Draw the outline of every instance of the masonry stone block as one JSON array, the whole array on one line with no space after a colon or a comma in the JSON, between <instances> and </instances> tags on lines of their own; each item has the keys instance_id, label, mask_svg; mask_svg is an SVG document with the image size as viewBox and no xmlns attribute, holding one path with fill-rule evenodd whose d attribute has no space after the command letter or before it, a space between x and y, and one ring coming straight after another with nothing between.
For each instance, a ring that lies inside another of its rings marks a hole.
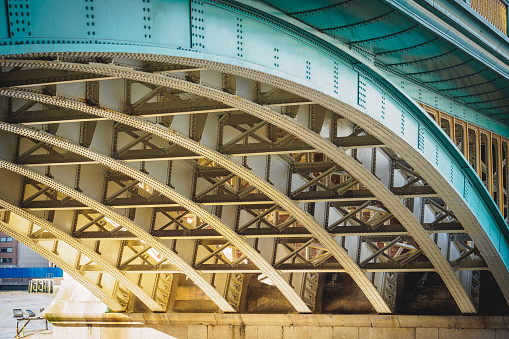
<instances>
[{"instance_id":1,"label":"masonry stone block","mask_svg":"<svg viewBox=\"0 0 509 339\"><path fill-rule=\"evenodd\" d=\"M439 337L439 332L438 328L416 328L415 330L416 336L415 334L415 339L438 339Z\"/></svg>"},{"instance_id":2,"label":"masonry stone block","mask_svg":"<svg viewBox=\"0 0 509 339\"><path fill-rule=\"evenodd\" d=\"M498 339L509 339L509 330L507 329L495 329L495 338Z\"/></svg>"},{"instance_id":3,"label":"masonry stone block","mask_svg":"<svg viewBox=\"0 0 509 339\"><path fill-rule=\"evenodd\" d=\"M208 328L206 325L191 325L189 326L188 327L188 333L187 337L188 339L199 338L207 338Z\"/></svg>"},{"instance_id":4,"label":"masonry stone block","mask_svg":"<svg viewBox=\"0 0 509 339\"><path fill-rule=\"evenodd\" d=\"M333 335L332 337L336 339L353 339L362 338L360 337L359 336L359 328L357 327L333 327L332 333Z\"/></svg>"},{"instance_id":5,"label":"masonry stone block","mask_svg":"<svg viewBox=\"0 0 509 339\"><path fill-rule=\"evenodd\" d=\"M266 339L270 338L279 339L283 339L283 327L281 326L257 326L258 338L259 339Z\"/></svg>"},{"instance_id":6,"label":"masonry stone block","mask_svg":"<svg viewBox=\"0 0 509 339\"><path fill-rule=\"evenodd\" d=\"M365 327L359 327L359 338L366 339L406 339L415 338L415 328L387 328Z\"/></svg>"},{"instance_id":7,"label":"masonry stone block","mask_svg":"<svg viewBox=\"0 0 509 339\"><path fill-rule=\"evenodd\" d=\"M493 329L449 329L439 328L439 339L466 339L464 338L473 339L496 339L495 334L497 332Z\"/></svg>"}]
</instances>

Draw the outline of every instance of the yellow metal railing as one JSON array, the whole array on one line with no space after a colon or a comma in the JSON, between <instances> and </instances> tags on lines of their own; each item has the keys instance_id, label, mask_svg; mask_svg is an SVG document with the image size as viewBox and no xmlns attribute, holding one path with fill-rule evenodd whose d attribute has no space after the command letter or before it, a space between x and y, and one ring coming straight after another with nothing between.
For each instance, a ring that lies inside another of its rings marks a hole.
<instances>
[{"instance_id":1,"label":"yellow metal railing","mask_svg":"<svg viewBox=\"0 0 509 339\"><path fill-rule=\"evenodd\" d=\"M501 136L457 118L449 115L432 107L419 103L425 110L439 125L464 155L483 182L506 219L509 220L509 139Z\"/></svg>"},{"instance_id":2,"label":"yellow metal railing","mask_svg":"<svg viewBox=\"0 0 509 339\"><path fill-rule=\"evenodd\" d=\"M500 0L470 0L470 4L473 9L480 14L491 23L500 30L507 36L507 5Z\"/></svg>"}]
</instances>

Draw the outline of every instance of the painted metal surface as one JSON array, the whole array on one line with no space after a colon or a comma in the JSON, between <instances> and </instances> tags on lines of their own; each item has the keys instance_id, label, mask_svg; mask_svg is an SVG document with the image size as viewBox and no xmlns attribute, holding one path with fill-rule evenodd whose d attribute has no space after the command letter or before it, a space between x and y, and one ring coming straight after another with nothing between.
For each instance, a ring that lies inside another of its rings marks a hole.
<instances>
[{"instance_id":1,"label":"painted metal surface","mask_svg":"<svg viewBox=\"0 0 509 339\"><path fill-rule=\"evenodd\" d=\"M16 239L20 242L38 253L42 256L51 261L67 272L72 277L95 295L100 300L112 310L120 312L124 310L124 305L121 304L109 295L109 291L105 291L101 288L89 280L83 277L83 275L74 267L63 260L57 255L35 241L14 230L4 223L0 223L0 230Z\"/></svg>"},{"instance_id":2,"label":"painted metal surface","mask_svg":"<svg viewBox=\"0 0 509 339\"><path fill-rule=\"evenodd\" d=\"M149 308L156 311L161 311L165 309L153 299L150 295L139 286L133 282L121 271L98 253L89 247L91 244L85 244L81 242L65 232L64 227L59 227L48 221L35 215L8 202L0 199L0 206L10 212L50 233L59 240L55 244L50 237L50 246L54 246L53 251L54 255L61 257L61 261L66 262L66 267L74 265L78 269L79 265L76 264L75 259L79 264L82 255L99 265L105 272L113 277L114 285L120 283L131 292L144 301ZM43 247L41 242L34 239L30 231L30 227L26 227L22 223L13 221L12 224L16 224L18 233L25 238L32 241L36 241ZM114 294L118 288L109 284L107 277L101 277L102 283L96 284ZM75 249L77 253L73 255L63 252L62 246L60 246L60 251L57 250L59 242L63 243ZM87 279L92 282L98 278L95 276L90 277L84 276L83 279ZM47 243L45 247L49 247ZM76 257L80 258L77 261Z\"/></svg>"},{"instance_id":3,"label":"painted metal surface","mask_svg":"<svg viewBox=\"0 0 509 339\"><path fill-rule=\"evenodd\" d=\"M173 79L162 76L157 76L147 73L116 69L110 70L103 67L78 65L79 64L49 64L45 63L44 67L57 66L64 69L96 71L101 74L108 74L140 80L153 83L154 85L175 87L186 91L211 97L219 100L267 120L283 129L287 129L307 140L318 149L322 150L339 164L340 163L358 178L362 178L362 183L376 192L378 197L385 202L388 208L393 210L398 219L402 221L411 232L416 240L422 245L429 257L433 262L437 271L441 274L464 312L470 312L474 310L472 305L468 306L469 300L462 287L449 269L449 274L447 270L448 263L440 263L442 256L440 252L436 253L436 246L431 242L426 233L414 219L399 202L394 196L391 203L385 187L375 188L380 185L379 180L374 177L366 177L366 169L359 165L358 162L346 155L336 158L342 152L333 146L330 152L328 142L302 126L282 116L278 118L279 114L229 94L208 88L201 85L195 85L181 80ZM76 109L85 112L92 112L102 117L109 117L115 120L120 120L134 126L148 126L143 129L155 132L152 125L138 118L128 118L107 110L104 112L82 105L75 104L76 99L70 102L30 93L3 90L4 94L21 98L25 98L60 106ZM199 152L207 157L216 161L231 169L239 168L228 164L224 164L224 157L211 156L211 152L202 147ZM234 173L241 173L241 177L256 183L261 181L242 169L236 169ZM183 138L178 134L167 133L165 127L161 128L161 137L173 139ZM189 141L181 143L186 147L196 149L196 144ZM181 126L176 126L179 130L186 129ZM271 190L265 185L264 191ZM239 91L246 90L239 87ZM300 221L305 219L299 216ZM281 199L276 200L281 204Z\"/></svg>"},{"instance_id":4,"label":"painted metal surface","mask_svg":"<svg viewBox=\"0 0 509 339\"><path fill-rule=\"evenodd\" d=\"M390 309L385 302L380 294L362 271L348 255L344 248L339 245L313 218L280 192L251 171L229 159L223 155L196 142L188 139L174 131L168 131L163 127L140 118L128 117L117 112L91 108L86 106L51 98L45 98L54 104L79 110L85 110L95 115L101 116L139 128L180 145L202 155L206 158L212 160L242 177L248 180L253 185L262 191L293 215L303 222L304 226L323 244L332 252L335 257L349 273L365 293L367 298L371 301L376 310L382 313L390 313ZM296 303L298 311L306 312L307 307ZM255 251L248 246L240 246L244 251L249 253ZM223 228L224 232L235 234L231 230ZM275 280L280 278L275 275L270 274ZM19 93L20 96L26 96L30 94ZM39 100L46 99L40 95ZM143 74L138 74L137 77L143 77ZM205 87L206 92L212 90ZM196 210L192 206L188 206L192 210ZM162 81L169 80L162 77ZM190 86L184 82L183 86ZM295 295L288 295L295 299ZM244 100L244 105L249 104ZM472 310L468 306L466 310ZM250 258L255 259L253 254Z\"/></svg>"},{"instance_id":5,"label":"painted metal surface","mask_svg":"<svg viewBox=\"0 0 509 339\"><path fill-rule=\"evenodd\" d=\"M205 279L174 252L160 243L160 242L138 226L131 220L122 215L117 213L86 195L51 178L46 177L25 167L14 164L4 160L0 160L0 163L3 168L39 181L60 191L67 195L72 197L88 206L109 217L132 232L140 239L151 245L167 258L196 283L221 309L227 312L232 312L233 308L226 301ZM154 308L158 309L161 307L147 297L146 295L142 300L148 304L154 304Z\"/></svg>"},{"instance_id":6,"label":"painted metal surface","mask_svg":"<svg viewBox=\"0 0 509 339\"><path fill-rule=\"evenodd\" d=\"M54 52L132 52L194 58L221 62L267 73L307 86L354 107L387 128L426 159L472 211L507 267L509 263L509 254L507 240L507 226L486 190L466 161L438 127L407 95L418 96L420 87L412 83L415 93L408 93L403 84L396 87L377 71L362 63L362 54L348 52L345 44L327 42L327 38L318 31L301 29L295 19L303 21L307 11L327 15L325 11L306 7L289 19L274 11L282 20L239 3L221 1L161 2L155 0L117 7L100 1L80 3L56 3L45 6L33 1L15 5L26 7L14 9L5 22L14 23L16 15L33 18L13 27L2 32L5 44L0 50L3 55ZM388 39L396 43L387 50L371 50L382 54L397 50L403 36L408 38L411 31L418 35L409 39L427 48L441 46L425 29L414 25L399 13L388 9L385 16L398 15L406 25L401 31L387 33L388 37L356 38L357 46ZM483 102L504 102L506 96L504 87L498 87L499 78L493 77L492 69L483 73L476 62L464 61L462 51L455 51L459 56L453 73L468 66L470 74L480 73L492 76L487 90L476 92L473 97L479 95ZM485 122L489 129L494 129L506 136L507 127L476 111L471 111L481 126ZM425 79L428 74L440 74L442 80L448 78L441 70L425 68L419 81L438 81L433 78ZM350 32L361 35L364 26L351 22ZM311 26L328 23L332 19L322 18L315 22L305 22ZM434 93L434 100L453 103L448 97ZM446 50L434 50L429 55L440 55ZM465 85L477 89L481 86L473 83ZM474 101L468 101L473 108L480 108ZM376 5L373 9L384 9L386 5ZM341 8L334 7L332 12L338 12ZM164 34L169 30L173 31L172 35ZM370 20L377 24L381 20ZM328 27L317 27L324 31ZM469 92L460 95L470 96ZM117 63L123 64L119 57Z\"/></svg>"}]
</instances>

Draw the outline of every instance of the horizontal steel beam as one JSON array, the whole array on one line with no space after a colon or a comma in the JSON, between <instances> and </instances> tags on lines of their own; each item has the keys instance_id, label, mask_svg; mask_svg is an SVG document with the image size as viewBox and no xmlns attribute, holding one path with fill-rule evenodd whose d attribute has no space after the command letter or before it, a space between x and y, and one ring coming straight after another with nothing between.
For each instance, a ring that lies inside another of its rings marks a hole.
<instances>
[{"instance_id":1,"label":"horizontal steel beam","mask_svg":"<svg viewBox=\"0 0 509 339\"><path fill-rule=\"evenodd\" d=\"M367 201L372 201L377 199L368 189L358 189L348 191L339 197L332 192L320 191L303 192L291 197L296 202L316 202L325 201L329 202L334 206L353 206L360 205ZM233 194L207 195L199 199L194 202L204 205L257 205L274 204L273 200L261 193L252 193L241 197ZM106 202L105 205L115 208L158 207L165 207L180 206L162 195L149 200L135 197L131 198L116 198ZM87 207L74 200L70 200L63 202L52 200L46 200L44 201L31 201L23 205L24 208L29 208L35 210L48 210L81 209ZM432 189L413 189L409 187L398 191L403 194L395 196L400 198L435 197L437 196ZM394 188L393 192L398 190L398 188Z\"/></svg>"},{"instance_id":2,"label":"horizontal steel beam","mask_svg":"<svg viewBox=\"0 0 509 339\"><path fill-rule=\"evenodd\" d=\"M364 266L365 272L396 272L400 273L421 272L436 272L432 264L428 262L412 262L405 267L384 263L369 263ZM305 264L301 265L297 264L283 264L278 267L278 270L284 273L347 273L339 264L323 264L319 267L311 267ZM239 264L233 269L229 266L225 265L205 264L200 267L200 272L207 274L242 273L246 274L251 273L262 273L255 265L245 264ZM124 270L131 273L143 273L149 271L155 273L179 273L173 265L162 265L155 269L149 268L145 265L127 265ZM484 262L473 262L469 265L465 265L456 269L463 270L469 271L476 270L490 270ZM80 270L87 271L102 271L101 266L91 265L83 265Z\"/></svg>"},{"instance_id":3,"label":"horizontal steel beam","mask_svg":"<svg viewBox=\"0 0 509 339\"><path fill-rule=\"evenodd\" d=\"M299 312L310 312L309 309L293 289L276 270L272 268L268 262L240 236L234 232L218 218L195 204L191 201L166 185L142 172L94 151L78 145L63 138L41 133L21 126L0 123L0 129L36 139L68 150L90 158L114 170L130 176L134 179L126 188L141 182L152 187L167 198L177 201L184 209L189 210L199 216L236 247L241 250L243 254L255 263L260 269L274 284L295 308ZM197 285L203 289L210 287L196 271L190 270L184 260L157 241L156 245L152 243L162 254L170 252L171 256L164 254L172 261L180 262L179 268L183 271L188 270L187 274L191 276ZM142 235L149 236L152 241L153 239L150 235L142 233L133 223L128 229L132 233L136 233L140 239ZM211 299L215 297L219 307L224 300L219 298L216 289L213 293L207 293ZM83 202L87 200L83 195L72 192L67 194ZM231 311L231 307L225 306L225 311ZM95 206L102 207L97 202ZM125 221L117 223L124 225ZM13 169L18 167L11 165Z\"/></svg>"},{"instance_id":4,"label":"horizontal steel beam","mask_svg":"<svg viewBox=\"0 0 509 339\"><path fill-rule=\"evenodd\" d=\"M13 87L11 86L22 87L37 86L58 84L85 81L95 81L107 79L113 79L110 77L106 77L85 72L80 72L66 71L64 72L56 70L44 70L14 70L2 73L0 84L3 87Z\"/></svg>"}]
</instances>

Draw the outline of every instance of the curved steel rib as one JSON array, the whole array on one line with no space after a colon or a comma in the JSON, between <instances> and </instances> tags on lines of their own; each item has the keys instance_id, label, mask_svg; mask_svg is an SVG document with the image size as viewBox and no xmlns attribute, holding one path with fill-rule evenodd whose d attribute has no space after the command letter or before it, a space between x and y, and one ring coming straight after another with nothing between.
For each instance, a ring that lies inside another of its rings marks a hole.
<instances>
[{"instance_id":1,"label":"curved steel rib","mask_svg":"<svg viewBox=\"0 0 509 339\"><path fill-rule=\"evenodd\" d=\"M476 309L472 301L452 268L437 246L414 216L388 188L369 171L339 148L302 124L296 122L292 119L272 110L231 94L212 88L182 80L161 75L123 69L110 70L86 65L81 70L104 75L116 76L149 83L156 85L174 88L216 100L262 119L297 136L326 155L333 161L344 167L350 173L355 173L355 177L383 202L393 214L405 227L410 234L423 250L434 266L436 270L440 275L463 313L476 313ZM318 97L318 91L307 89L316 96L307 95L304 86L299 85L299 95L309 98L322 105L338 112L338 105L343 110L348 110L348 117L354 115L354 108L341 103L334 107L324 99L325 95ZM376 123L367 118L363 122L363 126ZM385 127L386 133L383 139L388 139L387 135L393 134ZM363 115L361 111L357 111L357 115ZM316 233L310 229L311 233Z\"/></svg>"},{"instance_id":2,"label":"curved steel rib","mask_svg":"<svg viewBox=\"0 0 509 339\"><path fill-rule=\"evenodd\" d=\"M131 291L153 311L164 311L158 303L154 300L141 288L130 280L114 266L101 257L99 254L87 247L80 241L70 235L59 229L50 222L35 215L0 198L0 206L8 210L22 218L34 223L52 234L65 243L79 251L92 260L109 274L120 282Z\"/></svg>"},{"instance_id":3,"label":"curved steel rib","mask_svg":"<svg viewBox=\"0 0 509 339\"><path fill-rule=\"evenodd\" d=\"M42 256L64 270L64 271L89 290L112 310L115 311L123 311L124 307L120 303L109 296L98 286L85 277L81 272L71 265L67 263L58 256L41 245L32 239L14 230L1 220L0 222L0 231L10 236L35 251Z\"/></svg>"},{"instance_id":4,"label":"curved steel rib","mask_svg":"<svg viewBox=\"0 0 509 339\"><path fill-rule=\"evenodd\" d=\"M236 163L229 158L175 132L170 132L163 126L152 123L141 118L126 115L118 112L87 106L81 103L67 101L63 99L8 89L1 89L0 94L15 97L42 102L57 106L73 109L122 123L153 134L188 149L213 161L251 183L255 187L263 192L270 198L301 222L315 237L322 245L328 248L333 255L351 276L373 305L376 310L381 313L391 313L391 309L363 271L348 254L344 248L311 216L281 192L246 168ZM262 112L269 117L275 113L270 110L237 98L245 104L238 108L250 113L254 110L250 106L255 105L255 112ZM159 76L161 81L171 80L165 77ZM291 121L287 117L281 116L280 119ZM207 91L213 90L211 88L203 88ZM167 82L164 86L171 86ZM283 123L279 119L278 124ZM302 124L301 128L306 129ZM335 148L337 147L331 144Z\"/></svg>"},{"instance_id":5,"label":"curved steel rib","mask_svg":"<svg viewBox=\"0 0 509 339\"><path fill-rule=\"evenodd\" d=\"M174 264L198 286L204 291L210 299L218 305L220 309L226 312L234 312L233 308L216 289L209 284L200 274L174 252L142 229L131 220L124 216L120 215L109 208L84 194L62 184L55 180L40 174L25 167L11 163L5 160L0 160L0 167L40 182L84 204L102 214L110 218L127 229L141 240L153 247ZM150 300L141 300L144 302L150 303Z\"/></svg>"},{"instance_id":6,"label":"curved steel rib","mask_svg":"<svg viewBox=\"0 0 509 339\"><path fill-rule=\"evenodd\" d=\"M61 137L57 137L28 128L22 126L9 124L0 122L0 129L47 143L80 155L88 158L117 171L125 174L151 187L200 217L238 248L273 282L295 308L299 312L311 312L309 308L282 276L252 247L236 233L215 216L197 205L191 200L182 195L161 182L140 171L129 166L120 161L111 158L74 143Z\"/></svg>"}]
</instances>

